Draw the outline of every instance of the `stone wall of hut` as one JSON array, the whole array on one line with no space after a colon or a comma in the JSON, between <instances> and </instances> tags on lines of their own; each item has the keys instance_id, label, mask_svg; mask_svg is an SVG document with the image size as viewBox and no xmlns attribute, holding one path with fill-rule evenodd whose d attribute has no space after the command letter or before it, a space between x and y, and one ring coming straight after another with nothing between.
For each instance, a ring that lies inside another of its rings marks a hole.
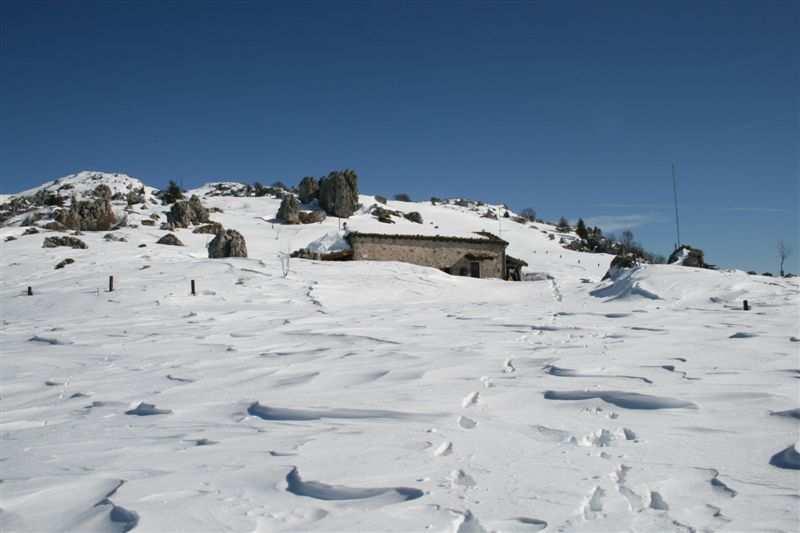
<instances>
[{"instance_id":1,"label":"stone wall of hut","mask_svg":"<svg viewBox=\"0 0 800 533\"><path fill-rule=\"evenodd\" d=\"M487 239L483 240L474 239L422 238L411 236L378 236L352 234L350 240L353 250L353 260L399 261L442 269L454 275L471 275L471 263L476 262L480 265L480 278L504 278L505 242Z\"/></svg>"}]
</instances>

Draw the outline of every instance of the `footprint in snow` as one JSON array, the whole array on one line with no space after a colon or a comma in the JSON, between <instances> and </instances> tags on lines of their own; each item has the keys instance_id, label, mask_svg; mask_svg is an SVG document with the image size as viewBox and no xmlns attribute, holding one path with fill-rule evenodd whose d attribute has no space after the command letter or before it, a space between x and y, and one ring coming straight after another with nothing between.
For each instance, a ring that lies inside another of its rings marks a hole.
<instances>
[{"instance_id":1,"label":"footprint in snow","mask_svg":"<svg viewBox=\"0 0 800 533\"><path fill-rule=\"evenodd\" d=\"M453 450L453 444L449 441L444 441L434 452L434 456L446 456L451 454Z\"/></svg>"},{"instance_id":2,"label":"footprint in snow","mask_svg":"<svg viewBox=\"0 0 800 533\"><path fill-rule=\"evenodd\" d=\"M462 402L462 407L466 408L477 403L479 398L479 392L475 391L476 392L472 392L465 397Z\"/></svg>"},{"instance_id":3,"label":"footprint in snow","mask_svg":"<svg viewBox=\"0 0 800 533\"><path fill-rule=\"evenodd\" d=\"M477 422L471 418L463 416L459 416L457 422L460 427L464 429L472 429L477 426Z\"/></svg>"}]
</instances>

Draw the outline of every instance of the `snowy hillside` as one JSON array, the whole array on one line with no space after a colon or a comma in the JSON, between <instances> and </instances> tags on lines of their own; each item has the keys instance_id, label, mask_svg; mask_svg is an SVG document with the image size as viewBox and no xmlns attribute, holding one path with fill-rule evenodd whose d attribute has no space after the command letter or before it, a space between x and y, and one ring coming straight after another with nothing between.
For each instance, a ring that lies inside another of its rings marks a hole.
<instances>
[{"instance_id":1,"label":"snowy hillside","mask_svg":"<svg viewBox=\"0 0 800 533\"><path fill-rule=\"evenodd\" d=\"M197 190L215 220L245 236L250 258L208 259L205 247L212 235L175 230L184 247L154 244L166 232L141 222L164 216L165 207L152 201L130 210L127 226L112 233L125 241L104 239L105 232L83 232L86 249L41 248L46 232L23 236L24 226L0 227L1 360L0 385L0 531L430 531L441 532L798 530L800 457L794 447L798 438L800 365L799 282L669 265L651 265L631 271L614 281L601 282L612 256L567 251L549 236L553 226L483 218L486 208L388 201L388 209L422 214L423 225L397 217L395 224L382 224L365 210L342 222L355 231L467 236L484 229L500 236L542 281L511 282L450 276L434 269L394 262L325 262L291 259L289 275L283 278L279 256L339 230L334 216L318 224L288 226L272 222L280 202L275 198L219 196L208 186ZM76 179L75 188L115 182L106 174L101 180ZM189 280L197 280L197 296L189 295ZM57 270L53 266L68 257L75 262ZM375 197L362 195L361 204L368 209ZM745 298L753 310L740 310Z\"/></svg>"}]
</instances>

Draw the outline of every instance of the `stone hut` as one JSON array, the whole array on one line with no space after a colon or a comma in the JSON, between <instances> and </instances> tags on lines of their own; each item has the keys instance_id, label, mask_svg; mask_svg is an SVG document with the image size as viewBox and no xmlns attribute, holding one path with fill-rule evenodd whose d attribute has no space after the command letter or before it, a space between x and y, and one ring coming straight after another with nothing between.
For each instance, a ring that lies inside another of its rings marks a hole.
<instances>
[{"instance_id":1,"label":"stone hut","mask_svg":"<svg viewBox=\"0 0 800 533\"><path fill-rule=\"evenodd\" d=\"M352 232L347 236L352 248L352 260L400 261L437 268L449 274L479 278L491 278L512 279L516 277L507 269L510 265L513 271L522 267L517 259L512 265L507 264L506 246L507 242L488 232L477 232L476 237L461 237L383 234Z\"/></svg>"}]
</instances>

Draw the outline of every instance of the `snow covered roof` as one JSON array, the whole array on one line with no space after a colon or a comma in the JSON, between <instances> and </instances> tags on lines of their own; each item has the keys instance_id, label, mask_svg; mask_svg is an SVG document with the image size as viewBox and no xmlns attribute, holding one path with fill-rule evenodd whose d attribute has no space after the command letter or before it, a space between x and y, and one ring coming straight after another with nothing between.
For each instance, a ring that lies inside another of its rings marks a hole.
<instances>
[{"instance_id":1,"label":"snow covered roof","mask_svg":"<svg viewBox=\"0 0 800 533\"><path fill-rule=\"evenodd\" d=\"M430 241L476 243L485 244L487 241L499 244L508 245L508 242L487 231L474 232L482 237L465 237L437 235L403 234L373 233L355 232L351 232L348 237L351 238L357 238L361 237L381 239L409 239Z\"/></svg>"}]
</instances>

